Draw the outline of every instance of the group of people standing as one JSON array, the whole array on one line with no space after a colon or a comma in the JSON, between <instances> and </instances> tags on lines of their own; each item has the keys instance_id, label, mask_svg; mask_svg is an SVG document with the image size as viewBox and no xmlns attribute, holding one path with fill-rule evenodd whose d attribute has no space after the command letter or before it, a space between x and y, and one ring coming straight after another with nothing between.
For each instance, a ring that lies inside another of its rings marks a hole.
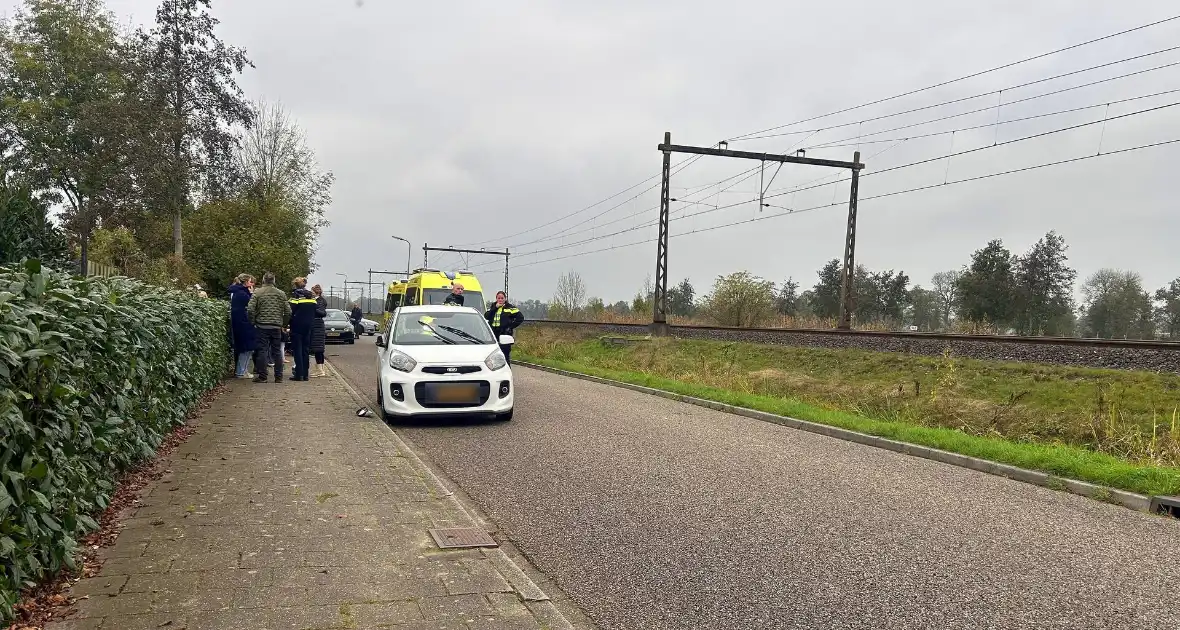
<instances>
[{"instance_id":1,"label":"group of people standing","mask_svg":"<svg viewBox=\"0 0 1180 630\"><path fill-rule=\"evenodd\" d=\"M313 376L325 376L325 350L326 338L324 322L328 305L318 284L308 290L306 277L295 278L290 297L275 285L274 273L268 272L263 275L261 285L256 287L255 278L249 274L240 274L229 288L230 302L230 328L238 378L249 378L248 365L253 360L255 383L268 382L268 368L274 368L274 382L282 382L285 347L289 341L294 364L291 380L306 381ZM315 375L310 373L310 355L314 355L317 368Z\"/></svg>"},{"instance_id":2,"label":"group of people standing","mask_svg":"<svg viewBox=\"0 0 1180 630\"><path fill-rule=\"evenodd\" d=\"M228 288L230 300L230 334L235 360L237 378L249 378L248 365L253 361L255 384L268 382L268 368L273 367L274 382L282 382L285 359L285 346L290 343L294 366L291 380L306 381L311 377L326 377L325 364L326 332L324 322L327 312L327 302L318 283L308 290L306 277L295 277L290 297L275 285L275 274L268 272L263 275L261 286L257 286L253 275L241 273ZM525 319L519 309L507 302L505 292L498 291L494 305L486 310L485 317L496 335L510 335ZM456 281L444 303L463 306L463 286ZM354 305L349 319L359 328L362 315L359 305ZM510 363L511 345L500 344L506 359ZM310 355L314 355L317 371L310 374Z\"/></svg>"}]
</instances>

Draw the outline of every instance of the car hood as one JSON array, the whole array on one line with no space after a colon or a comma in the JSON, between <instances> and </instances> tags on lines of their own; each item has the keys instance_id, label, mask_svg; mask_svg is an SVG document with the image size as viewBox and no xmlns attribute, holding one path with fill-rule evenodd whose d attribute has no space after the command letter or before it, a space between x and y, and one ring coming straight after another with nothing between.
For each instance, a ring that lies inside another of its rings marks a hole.
<instances>
[{"instance_id":1,"label":"car hood","mask_svg":"<svg viewBox=\"0 0 1180 630\"><path fill-rule=\"evenodd\" d=\"M325 320L325 326L329 327L344 328L351 328L351 324L347 321L333 320Z\"/></svg>"},{"instance_id":2,"label":"car hood","mask_svg":"<svg viewBox=\"0 0 1180 630\"><path fill-rule=\"evenodd\" d=\"M483 362L498 346L494 344L481 345L473 344L455 345L398 345L393 347L408 355L420 364L448 364L461 363L478 364Z\"/></svg>"}]
</instances>

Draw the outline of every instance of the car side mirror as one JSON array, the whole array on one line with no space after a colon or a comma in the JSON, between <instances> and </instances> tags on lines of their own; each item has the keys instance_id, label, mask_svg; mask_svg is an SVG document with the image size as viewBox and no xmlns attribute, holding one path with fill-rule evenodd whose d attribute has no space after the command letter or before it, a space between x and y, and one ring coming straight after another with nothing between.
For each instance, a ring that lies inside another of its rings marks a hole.
<instances>
[{"instance_id":1,"label":"car side mirror","mask_svg":"<svg viewBox=\"0 0 1180 630\"><path fill-rule=\"evenodd\" d=\"M499 335L499 344L504 345L510 345L514 344L514 337L511 335Z\"/></svg>"},{"instance_id":2,"label":"car side mirror","mask_svg":"<svg viewBox=\"0 0 1180 630\"><path fill-rule=\"evenodd\" d=\"M384 335L382 334L377 336L376 341L376 346L380 348L384 348L387 346Z\"/></svg>"}]
</instances>

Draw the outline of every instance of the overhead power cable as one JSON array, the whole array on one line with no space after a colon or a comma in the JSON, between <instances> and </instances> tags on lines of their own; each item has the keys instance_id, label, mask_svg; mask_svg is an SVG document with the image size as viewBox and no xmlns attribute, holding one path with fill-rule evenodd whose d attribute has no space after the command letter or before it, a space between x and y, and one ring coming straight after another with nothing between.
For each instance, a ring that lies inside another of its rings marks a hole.
<instances>
[{"instance_id":1,"label":"overhead power cable","mask_svg":"<svg viewBox=\"0 0 1180 630\"><path fill-rule=\"evenodd\" d=\"M1180 15L1173 16L1096 38L1004 64L949 80L858 105L753 132L731 137L730 141L739 140L804 123L864 108L960 82L1068 51L1180 19Z\"/></svg>"},{"instance_id":2,"label":"overhead power cable","mask_svg":"<svg viewBox=\"0 0 1180 630\"><path fill-rule=\"evenodd\" d=\"M1115 116L1108 116L1102 119L1056 129L1006 141L951 153L866 173L860 176L861 180L877 175L977 152L996 148L1098 124L1162 110L1180 105L1180 101ZM654 225L655 221L643 225L585 239L571 243L515 254L517 258L563 249L615 236ZM770 199L848 181L851 179L847 177L833 181L769 195L765 195L763 200ZM682 215L682 219L708 214L750 203L751 199L745 201ZM873 198L867 197L860 200ZM818 207L830 207L827 205Z\"/></svg>"},{"instance_id":3,"label":"overhead power cable","mask_svg":"<svg viewBox=\"0 0 1180 630\"><path fill-rule=\"evenodd\" d=\"M877 175L954 157L1009 145L1098 124L1103 124L1110 121L1148 113L1180 105L1180 102L1173 102L1165 105L1149 108L1115 116L1108 116L1101 119L1069 126L1001 142L938 156L870 172L860 175L861 180ZM766 195L766 198L773 198L826 186L830 183L840 183L846 181L850 181L851 177L845 177L832 182Z\"/></svg>"},{"instance_id":4,"label":"overhead power cable","mask_svg":"<svg viewBox=\"0 0 1180 630\"><path fill-rule=\"evenodd\" d=\"M1180 19L1180 15L1176 15L1099 37L955 78L872 101L799 120L789 123L731 137L730 141L741 140L804 123L821 119L891 101L999 71L1029 62L1174 21ZM474 246L508 240L555 224L599 206L617 197L660 177L658 173L646 179L597 202L566 214L552 220L509 235L468 244L465 246ZM814 132L814 129L785 133L777 135L797 135ZM1146 55L1112 62L1108 65L1163 52L1158 51ZM1012 86L1001 90L986 93L983 95L1014 89L1021 86ZM929 108L921 108L889 116L894 116ZM838 125L820 129L824 130L848 125ZM685 162L694 161L701 156L694 156ZM939 106L959 101L952 101L936 105ZM1073 72L1083 72L1100 66Z\"/></svg>"},{"instance_id":5,"label":"overhead power cable","mask_svg":"<svg viewBox=\"0 0 1180 630\"><path fill-rule=\"evenodd\" d=\"M836 124L811 131L816 132L842 128L878 121L998 94L1029 86L1126 62L1180 49L1180 45L1146 54L1122 59L1036 80L924 106L847 123ZM1145 69L1127 73L1018 100L1007 103L1003 103L903 127L904 128L991 110L1114 81L1177 66L1180 62L1173 62ZM746 138L746 140L762 139L778 137L776 134Z\"/></svg>"},{"instance_id":6,"label":"overhead power cable","mask_svg":"<svg viewBox=\"0 0 1180 630\"><path fill-rule=\"evenodd\" d=\"M1170 90L1078 107L994 122L910 136L879 139L875 140L861 139L854 143L848 142L851 138L807 147L808 151L819 149L847 147L863 144L873 144L920 139L940 136L967 131L992 128L1004 125L1071 113L1101 108L1154 97L1177 93L1180 89ZM876 133L884 133L918 125L910 125ZM955 116L949 116L938 120L944 120ZM918 123L921 125L929 123Z\"/></svg>"},{"instance_id":7,"label":"overhead power cable","mask_svg":"<svg viewBox=\"0 0 1180 630\"><path fill-rule=\"evenodd\" d=\"M860 202L922 191L1019 173L1077 162L1151 148L1180 143L1180 138L1121 149L1014 169L1007 171L915 188L862 198ZM846 205L846 201L800 209L791 209L787 208L788 212L773 213L752 218L671 235L670 238L692 235L761 221L774 219L819 209ZM551 258L526 262L516 268L532 266L539 264L649 243L656 242L655 238L643 240ZM696 215L688 215L682 218L688 218Z\"/></svg>"}]
</instances>

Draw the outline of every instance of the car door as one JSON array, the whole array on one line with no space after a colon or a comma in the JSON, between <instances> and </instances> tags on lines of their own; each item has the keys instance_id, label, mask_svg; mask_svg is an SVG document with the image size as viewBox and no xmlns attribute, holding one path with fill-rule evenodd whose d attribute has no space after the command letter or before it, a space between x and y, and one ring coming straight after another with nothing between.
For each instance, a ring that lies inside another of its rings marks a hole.
<instances>
[{"instance_id":1,"label":"car door","mask_svg":"<svg viewBox=\"0 0 1180 630\"><path fill-rule=\"evenodd\" d=\"M383 370L387 362L387 357L388 349L390 345L389 341L392 336L398 314L396 311L391 313L385 330L379 332L378 341L383 343L377 344L378 374Z\"/></svg>"}]
</instances>

